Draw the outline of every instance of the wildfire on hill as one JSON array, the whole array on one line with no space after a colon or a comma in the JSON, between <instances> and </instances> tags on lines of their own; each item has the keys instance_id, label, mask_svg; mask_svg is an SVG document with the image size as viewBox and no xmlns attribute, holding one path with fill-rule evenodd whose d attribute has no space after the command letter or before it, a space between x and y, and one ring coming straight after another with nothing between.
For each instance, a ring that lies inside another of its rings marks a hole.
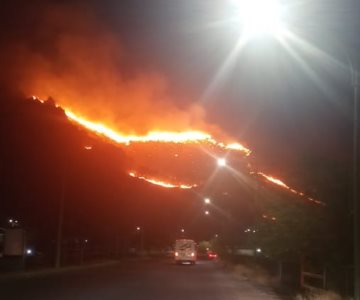
<instances>
[{"instance_id":1,"label":"wildfire on hill","mask_svg":"<svg viewBox=\"0 0 360 300\"><path fill-rule=\"evenodd\" d=\"M174 145L188 145L211 146L220 151L228 151L241 153L243 158L248 157L252 151L241 144L236 142L226 143L217 140L209 133L203 131L193 130L189 130L177 132L165 131L151 131L144 135L127 135L119 132L102 123L97 122L93 122L55 103L55 107L60 107L64 110L66 115L69 119L96 134L102 136L115 143L120 145L129 146L133 144L142 144L159 143L165 145L173 144ZM144 175L131 170L128 174L130 176L164 188L170 188L191 189L199 186L198 183L189 184L181 183L175 183L149 175ZM284 181L262 172L255 172L249 169L250 174L255 174L260 176L268 182L284 189L308 201L318 205L325 205L325 203L307 196L302 192L296 190L287 185ZM47 102L33 95L32 99L41 103ZM176 154L173 156L177 157L180 155ZM166 177L166 175L161 177Z\"/></svg>"}]
</instances>

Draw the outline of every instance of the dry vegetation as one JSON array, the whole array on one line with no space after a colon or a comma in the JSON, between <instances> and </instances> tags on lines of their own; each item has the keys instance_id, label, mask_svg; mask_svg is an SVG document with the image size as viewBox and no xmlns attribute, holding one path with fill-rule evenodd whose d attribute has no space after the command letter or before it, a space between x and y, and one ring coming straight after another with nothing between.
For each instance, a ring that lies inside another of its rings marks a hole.
<instances>
[{"instance_id":1,"label":"dry vegetation","mask_svg":"<svg viewBox=\"0 0 360 300\"><path fill-rule=\"evenodd\" d=\"M297 295L294 300L352 300L349 298L344 298L337 294L337 293L330 291L320 291L318 292L311 292L305 295Z\"/></svg>"},{"instance_id":2,"label":"dry vegetation","mask_svg":"<svg viewBox=\"0 0 360 300\"><path fill-rule=\"evenodd\" d=\"M233 267L234 274L239 278L242 280L248 280L255 283L263 285L271 285L275 283L276 279L268 274L268 273L265 269L258 265L255 265L250 267L245 265L239 264L238 264Z\"/></svg>"}]
</instances>

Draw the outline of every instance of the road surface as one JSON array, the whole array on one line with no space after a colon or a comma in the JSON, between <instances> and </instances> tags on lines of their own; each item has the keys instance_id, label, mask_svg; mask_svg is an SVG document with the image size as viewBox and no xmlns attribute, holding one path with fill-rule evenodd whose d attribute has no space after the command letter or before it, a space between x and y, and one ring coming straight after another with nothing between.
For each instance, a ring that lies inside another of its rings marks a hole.
<instances>
[{"instance_id":1,"label":"road surface","mask_svg":"<svg viewBox=\"0 0 360 300\"><path fill-rule=\"evenodd\" d=\"M86 268L49 274L45 273L25 277L5 278L0 279L0 299L9 300L112 300L124 299L129 300L151 299L178 300L216 300L273 300L278 299L270 292L252 285L246 281L237 279L230 273L225 271L219 263L208 261L200 261L194 266L186 265L180 266L176 265L170 260L157 260L127 261L101 267Z\"/></svg>"}]
</instances>

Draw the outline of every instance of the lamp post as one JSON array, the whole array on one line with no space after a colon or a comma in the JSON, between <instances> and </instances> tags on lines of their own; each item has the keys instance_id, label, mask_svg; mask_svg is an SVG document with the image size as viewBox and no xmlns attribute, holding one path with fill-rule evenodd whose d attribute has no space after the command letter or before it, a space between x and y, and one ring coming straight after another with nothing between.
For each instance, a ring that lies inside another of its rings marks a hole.
<instances>
[{"instance_id":1,"label":"lamp post","mask_svg":"<svg viewBox=\"0 0 360 300\"><path fill-rule=\"evenodd\" d=\"M142 256L144 249L144 231L143 227L137 226L136 229L137 233L138 232L140 239L140 253Z\"/></svg>"},{"instance_id":2,"label":"lamp post","mask_svg":"<svg viewBox=\"0 0 360 300\"><path fill-rule=\"evenodd\" d=\"M57 232L56 245L55 264L55 268L60 268L61 264L62 249L63 235L64 211L64 210L66 195L67 182L68 164L69 164L68 157L66 157L66 160L63 166L62 178L61 183L61 189L59 203L59 210L58 217ZM85 146L82 148L88 151L93 149L92 146Z\"/></svg>"},{"instance_id":3,"label":"lamp post","mask_svg":"<svg viewBox=\"0 0 360 300\"><path fill-rule=\"evenodd\" d=\"M359 149L358 140L358 130L359 102L359 88L360 84L359 71L353 68L352 73L353 99L354 97L353 126L353 179L352 185L353 189L352 191L353 203L353 225L354 237L353 235L354 243L354 300L360 300L360 244L359 246L360 238L359 236L360 232L359 212L358 189L358 161L359 163L358 154Z\"/></svg>"},{"instance_id":4,"label":"lamp post","mask_svg":"<svg viewBox=\"0 0 360 300\"><path fill-rule=\"evenodd\" d=\"M287 32L284 25L281 20L284 11L278 0L238 0L238 16L242 23L243 27L243 40L247 41L253 36L265 33L271 34L275 37L284 37L283 34ZM360 225L359 208L360 210L358 185L359 177L359 141L358 134L359 120L358 122L359 112L359 95L360 79L359 70L355 68L359 66L351 67L351 71L352 81L351 85L353 90L353 121L352 144L352 183L353 225L353 238L354 288L354 300L360 300ZM357 11L359 6L357 1L354 1L354 10Z\"/></svg>"},{"instance_id":5,"label":"lamp post","mask_svg":"<svg viewBox=\"0 0 360 300\"><path fill-rule=\"evenodd\" d=\"M61 186L61 192L59 202L58 223L57 229L56 250L55 264L55 268L60 268L61 264L62 247L63 235L63 230L64 210L65 201L66 187L66 171L67 166L64 166L64 168L62 176L63 176Z\"/></svg>"}]
</instances>

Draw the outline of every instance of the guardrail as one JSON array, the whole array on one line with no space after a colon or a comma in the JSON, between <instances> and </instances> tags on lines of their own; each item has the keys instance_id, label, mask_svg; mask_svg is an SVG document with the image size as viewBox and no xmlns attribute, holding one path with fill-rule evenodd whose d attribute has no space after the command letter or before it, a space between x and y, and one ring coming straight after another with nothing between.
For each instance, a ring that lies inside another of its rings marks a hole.
<instances>
[{"instance_id":1,"label":"guardrail","mask_svg":"<svg viewBox=\"0 0 360 300\"><path fill-rule=\"evenodd\" d=\"M326 289L327 272L325 267L323 267L322 272L321 274L317 273L313 273L308 271L305 271L304 266L304 257L302 257L301 262L300 281L300 286L303 288L312 289L310 290L319 289ZM307 278L317 279L315 281L319 282L319 286L315 286L307 282Z\"/></svg>"}]
</instances>

